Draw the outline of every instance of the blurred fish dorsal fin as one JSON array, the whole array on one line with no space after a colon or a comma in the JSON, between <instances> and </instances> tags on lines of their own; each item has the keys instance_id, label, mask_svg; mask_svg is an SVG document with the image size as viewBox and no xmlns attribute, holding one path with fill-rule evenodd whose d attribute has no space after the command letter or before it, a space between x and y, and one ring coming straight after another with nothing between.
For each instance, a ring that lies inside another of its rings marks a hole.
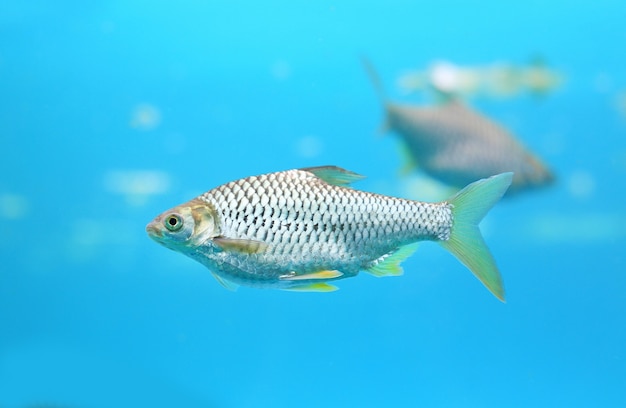
<instances>
[{"instance_id":1,"label":"blurred fish dorsal fin","mask_svg":"<svg viewBox=\"0 0 626 408\"><path fill-rule=\"evenodd\" d=\"M337 166L321 166L315 167L303 168L299 169L313 174L317 177L329 184L339 186L347 186L356 181L364 179L365 177L356 173L344 169Z\"/></svg>"},{"instance_id":2,"label":"blurred fish dorsal fin","mask_svg":"<svg viewBox=\"0 0 626 408\"><path fill-rule=\"evenodd\" d=\"M252 254L265 252L268 246L265 242L243 239L235 239L224 237L216 237L212 240L218 247L225 251Z\"/></svg>"},{"instance_id":3,"label":"blurred fish dorsal fin","mask_svg":"<svg viewBox=\"0 0 626 408\"><path fill-rule=\"evenodd\" d=\"M391 131L393 128L390 117L390 110L392 105L389 101L381 79L376 69L367 57L361 55L361 61L371 82L372 82L374 89L380 102L384 108L385 112L385 119L378 129L378 133L382 135Z\"/></svg>"},{"instance_id":4,"label":"blurred fish dorsal fin","mask_svg":"<svg viewBox=\"0 0 626 408\"><path fill-rule=\"evenodd\" d=\"M461 97L457 95L449 94L441 92L435 96L436 101L436 105L452 107L462 109L467 109L467 103L463 101Z\"/></svg>"},{"instance_id":5,"label":"blurred fish dorsal fin","mask_svg":"<svg viewBox=\"0 0 626 408\"><path fill-rule=\"evenodd\" d=\"M400 264L414 253L417 248L417 244L411 244L402 247L373 261L371 265L365 271L377 277L398 276L403 275L403 270Z\"/></svg>"},{"instance_id":6,"label":"blurred fish dorsal fin","mask_svg":"<svg viewBox=\"0 0 626 408\"><path fill-rule=\"evenodd\" d=\"M214 272L211 272L214 278L225 288L229 290L234 291L240 286L235 283L230 281L223 278Z\"/></svg>"},{"instance_id":7,"label":"blurred fish dorsal fin","mask_svg":"<svg viewBox=\"0 0 626 408\"><path fill-rule=\"evenodd\" d=\"M367 57L361 55L361 61L364 67L369 78L373 85L378 97L383 105L387 105L387 96L381 80L379 75L373 65Z\"/></svg>"}]
</instances>

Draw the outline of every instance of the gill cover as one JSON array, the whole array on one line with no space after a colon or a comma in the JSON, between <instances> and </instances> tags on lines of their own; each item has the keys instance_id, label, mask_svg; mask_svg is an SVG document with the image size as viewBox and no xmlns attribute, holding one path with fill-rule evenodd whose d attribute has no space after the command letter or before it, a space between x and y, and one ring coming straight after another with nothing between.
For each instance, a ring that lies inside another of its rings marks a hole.
<instances>
[{"instance_id":1,"label":"gill cover","mask_svg":"<svg viewBox=\"0 0 626 408\"><path fill-rule=\"evenodd\" d=\"M151 238L170 248L185 252L184 248L194 248L202 244L207 240L215 236L219 235L219 229L216 217L216 213L211 205L198 199L194 199L182 205L173 208L163 213L153 220L146 228Z\"/></svg>"},{"instance_id":2,"label":"gill cover","mask_svg":"<svg viewBox=\"0 0 626 408\"><path fill-rule=\"evenodd\" d=\"M193 227L193 231L189 237L189 244L193 246L197 246L201 245L209 239L216 237L220 235L220 230L217 218L217 213L211 204L205 202L199 199L194 199L187 203Z\"/></svg>"}]
</instances>

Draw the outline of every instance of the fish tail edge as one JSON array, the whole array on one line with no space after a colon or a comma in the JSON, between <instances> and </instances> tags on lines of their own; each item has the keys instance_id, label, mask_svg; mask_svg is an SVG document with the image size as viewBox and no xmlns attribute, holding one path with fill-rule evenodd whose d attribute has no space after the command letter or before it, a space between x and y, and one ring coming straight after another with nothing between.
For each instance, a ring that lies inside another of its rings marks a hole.
<instances>
[{"instance_id":1,"label":"fish tail edge","mask_svg":"<svg viewBox=\"0 0 626 408\"><path fill-rule=\"evenodd\" d=\"M450 204L453 217L453 222L449 239L445 241L439 241L441 245L450 252L476 276L490 292L500 300L505 302L505 294L502 280L494 259L482 236L478 225L487 213L504 194L510 185L514 174L509 172L482 179L467 186L446 202Z\"/></svg>"}]
</instances>

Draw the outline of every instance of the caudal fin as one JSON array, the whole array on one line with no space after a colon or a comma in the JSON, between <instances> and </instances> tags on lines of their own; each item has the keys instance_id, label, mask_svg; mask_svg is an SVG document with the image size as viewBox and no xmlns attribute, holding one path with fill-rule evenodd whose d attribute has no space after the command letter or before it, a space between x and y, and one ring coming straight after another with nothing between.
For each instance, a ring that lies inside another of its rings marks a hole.
<instances>
[{"instance_id":1,"label":"caudal fin","mask_svg":"<svg viewBox=\"0 0 626 408\"><path fill-rule=\"evenodd\" d=\"M503 195L511 184L513 173L505 173L477 181L467 186L448 201L452 208L453 224L449 241L439 241L441 245L449 251L475 275L497 298L503 301L505 296L501 277L494 259L482 237L478 225L486 214Z\"/></svg>"}]
</instances>

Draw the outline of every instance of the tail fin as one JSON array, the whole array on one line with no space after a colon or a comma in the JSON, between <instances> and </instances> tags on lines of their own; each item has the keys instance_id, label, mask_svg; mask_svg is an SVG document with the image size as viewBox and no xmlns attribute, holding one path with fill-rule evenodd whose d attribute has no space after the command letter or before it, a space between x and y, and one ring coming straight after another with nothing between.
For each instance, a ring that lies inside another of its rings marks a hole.
<instances>
[{"instance_id":1,"label":"tail fin","mask_svg":"<svg viewBox=\"0 0 626 408\"><path fill-rule=\"evenodd\" d=\"M462 263L500 300L504 302L504 291L500 274L493 258L478 228L478 224L495 203L502 197L511 183L513 173L505 173L477 181L467 186L448 201L452 205L453 224L449 241L439 241L441 245L449 251Z\"/></svg>"}]
</instances>

